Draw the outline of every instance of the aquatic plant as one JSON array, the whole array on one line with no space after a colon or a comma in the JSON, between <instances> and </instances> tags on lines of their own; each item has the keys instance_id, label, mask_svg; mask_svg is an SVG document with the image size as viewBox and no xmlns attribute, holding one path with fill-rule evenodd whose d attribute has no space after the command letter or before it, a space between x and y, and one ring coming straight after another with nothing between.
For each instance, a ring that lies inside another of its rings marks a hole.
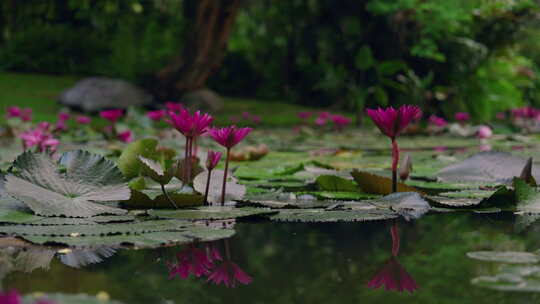
<instances>
[{"instance_id":1,"label":"aquatic plant","mask_svg":"<svg viewBox=\"0 0 540 304\"><path fill-rule=\"evenodd\" d=\"M19 136L23 142L23 148L26 150L36 146L36 151L41 152L47 151L52 152L56 151L56 149L60 142L49 133L48 132L44 125L40 126L35 129L22 132Z\"/></svg>"},{"instance_id":2,"label":"aquatic plant","mask_svg":"<svg viewBox=\"0 0 540 304\"><path fill-rule=\"evenodd\" d=\"M154 110L156 111L151 111L147 112L146 116L152 120L155 121L159 121L164 117L166 116L167 112L164 110Z\"/></svg>"},{"instance_id":3,"label":"aquatic plant","mask_svg":"<svg viewBox=\"0 0 540 304\"><path fill-rule=\"evenodd\" d=\"M114 125L118 120L119 119L124 115L123 110L119 109L111 109L113 110L109 110L101 111L99 116L109 121Z\"/></svg>"},{"instance_id":4,"label":"aquatic plant","mask_svg":"<svg viewBox=\"0 0 540 304\"><path fill-rule=\"evenodd\" d=\"M168 111L179 112L183 110L184 108L182 104L181 103L177 103L169 101L170 102L165 102L165 107L167 110Z\"/></svg>"},{"instance_id":5,"label":"aquatic plant","mask_svg":"<svg viewBox=\"0 0 540 304\"><path fill-rule=\"evenodd\" d=\"M121 141L125 143L129 143L133 141L133 135L131 131L129 130L128 130L118 133L117 138Z\"/></svg>"},{"instance_id":6,"label":"aquatic plant","mask_svg":"<svg viewBox=\"0 0 540 304\"><path fill-rule=\"evenodd\" d=\"M219 144L226 148L226 154L224 174L222 189L221 204L223 206L225 202L226 185L227 179L229 161L231 148L233 147L243 140L252 130L252 128L238 128L234 125L222 128L214 128L209 130L209 135Z\"/></svg>"},{"instance_id":7,"label":"aquatic plant","mask_svg":"<svg viewBox=\"0 0 540 304\"><path fill-rule=\"evenodd\" d=\"M332 121L334 124L335 129L338 131L342 131L345 127L351 123L351 120L343 115L336 114L331 116Z\"/></svg>"},{"instance_id":8,"label":"aquatic plant","mask_svg":"<svg viewBox=\"0 0 540 304\"><path fill-rule=\"evenodd\" d=\"M444 118L438 116L433 114L433 115L430 116L428 120L429 124L438 127L446 127L448 123Z\"/></svg>"},{"instance_id":9,"label":"aquatic plant","mask_svg":"<svg viewBox=\"0 0 540 304\"><path fill-rule=\"evenodd\" d=\"M75 119L78 124L84 124L82 125L89 124L91 123L91 118L87 116L77 116L76 119Z\"/></svg>"},{"instance_id":10,"label":"aquatic plant","mask_svg":"<svg viewBox=\"0 0 540 304\"><path fill-rule=\"evenodd\" d=\"M164 120L182 134L185 136L185 143L184 174L185 178L184 182L189 185L191 176L191 170L193 158L194 144L196 142L196 138L206 133L209 129L210 125L213 121L213 117L207 113L203 114L199 111L198 111L191 115L187 109L181 108L179 112L175 112L169 109L168 113L169 119Z\"/></svg>"},{"instance_id":11,"label":"aquatic plant","mask_svg":"<svg viewBox=\"0 0 540 304\"><path fill-rule=\"evenodd\" d=\"M206 167L208 171L208 175L207 179L205 192L204 197L204 205L208 204L208 197L209 189L211 178L211 174L212 170L216 167L220 160L223 153L210 150L209 150L207 154Z\"/></svg>"},{"instance_id":12,"label":"aquatic plant","mask_svg":"<svg viewBox=\"0 0 540 304\"><path fill-rule=\"evenodd\" d=\"M397 192L397 167L399 160L399 148L396 139L407 127L412 121L421 118L422 112L419 107L410 105L403 105L397 110L392 107L389 107L385 109L380 108L376 109L368 109L367 113L382 133L391 139L392 147L392 192Z\"/></svg>"},{"instance_id":13,"label":"aquatic plant","mask_svg":"<svg viewBox=\"0 0 540 304\"><path fill-rule=\"evenodd\" d=\"M168 264L169 272L169 278L171 279L177 276L183 279L187 279L190 275L194 275L195 277L199 277L210 274L210 271L213 266L212 260L204 249L198 248L192 244L186 248L176 254L176 262Z\"/></svg>"},{"instance_id":14,"label":"aquatic plant","mask_svg":"<svg viewBox=\"0 0 540 304\"><path fill-rule=\"evenodd\" d=\"M222 284L227 287L232 288L236 287L237 282L246 285L252 283L252 278L245 272L235 263L229 260L225 260L221 265L217 266L213 272L208 276L208 281L213 283L217 285Z\"/></svg>"},{"instance_id":15,"label":"aquatic plant","mask_svg":"<svg viewBox=\"0 0 540 304\"><path fill-rule=\"evenodd\" d=\"M464 123L470 120L470 114L467 112L457 112L454 117L456 121Z\"/></svg>"},{"instance_id":16,"label":"aquatic plant","mask_svg":"<svg viewBox=\"0 0 540 304\"><path fill-rule=\"evenodd\" d=\"M7 109L7 118L18 118L22 120L20 121L26 122L31 120L32 118L32 109L28 108L21 109L21 108L16 106L12 106Z\"/></svg>"}]
</instances>

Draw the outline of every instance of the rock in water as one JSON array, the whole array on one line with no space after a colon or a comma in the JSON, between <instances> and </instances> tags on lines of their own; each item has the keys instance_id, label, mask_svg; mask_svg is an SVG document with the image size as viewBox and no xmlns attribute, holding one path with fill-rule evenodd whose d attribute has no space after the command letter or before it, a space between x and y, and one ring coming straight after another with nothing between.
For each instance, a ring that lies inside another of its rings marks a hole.
<instances>
[{"instance_id":1,"label":"rock in water","mask_svg":"<svg viewBox=\"0 0 540 304\"><path fill-rule=\"evenodd\" d=\"M88 112L95 112L109 108L127 108L131 106L144 106L150 104L154 98L143 90L124 80L101 77L93 77L80 80L75 86L64 91L59 97L59 102L66 106L79 109Z\"/></svg>"},{"instance_id":2,"label":"rock in water","mask_svg":"<svg viewBox=\"0 0 540 304\"><path fill-rule=\"evenodd\" d=\"M214 113L221 110L224 105L222 98L216 93L208 89L201 89L193 91L186 94L182 97L181 102L188 106L190 109L197 110Z\"/></svg>"}]
</instances>

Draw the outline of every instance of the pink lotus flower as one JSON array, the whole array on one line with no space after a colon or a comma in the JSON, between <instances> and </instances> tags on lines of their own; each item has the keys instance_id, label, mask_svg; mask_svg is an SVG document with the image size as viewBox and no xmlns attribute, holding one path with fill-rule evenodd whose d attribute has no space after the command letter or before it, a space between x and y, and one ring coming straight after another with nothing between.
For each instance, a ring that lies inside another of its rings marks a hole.
<instances>
[{"instance_id":1,"label":"pink lotus flower","mask_svg":"<svg viewBox=\"0 0 540 304\"><path fill-rule=\"evenodd\" d=\"M312 115L314 113L306 111L300 111L302 112L298 112L297 115L300 119L305 120L309 119Z\"/></svg>"},{"instance_id":2,"label":"pink lotus flower","mask_svg":"<svg viewBox=\"0 0 540 304\"><path fill-rule=\"evenodd\" d=\"M66 121L70 119L70 114L65 112L60 112L58 115L58 120L61 121Z\"/></svg>"},{"instance_id":3,"label":"pink lotus flower","mask_svg":"<svg viewBox=\"0 0 540 304\"><path fill-rule=\"evenodd\" d=\"M82 125L89 124L91 122L91 118L87 116L77 116L76 118L76 122L80 124L84 124Z\"/></svg>"},{"instance_id":4,"label":"pink lotus flower","mask_svg":"<svg viewBox=\"0 0 540 304\"><path fill-rule=\"evenodd\" d=\"M28 108L25 108L21 110L20 119L25 122L33 120L32 119L32 109Z\"/></svg>"},{"instance_id":5,"label":"pink lotus flower","mask_svg":"<svg viewBox=\"0 0 540 304\"><path fill-rule=\"evenodd\" d=\"M117 136L119 140L125 143L129 143L133 141L133 139L132 132L129 130L125 130L127 131L119 132Z\"/></svg>"},{"instance_id":6,"label":"pink lotus flower","mask_svg":"<svg viewBox=\"0 0 540 304\"><path fill-rule=\"evenodd\" d=\"M217 285L222 284L227 287L232 288L236 287L237 282L246 285L252 283L252 278L246 273L236 264L229 260L227 260L217 267L208 277L208 281L213 283Z\"/></svg>"},{"instance_id":7,"label":"pink lotus flower","mask_svg":"<svg viewBox=\"0 0 540 304\"><path fill-rule=\"evenodd\" d=\"M170 101L165 103L165 106L168 111L177 112L179 112L183 110L184 109L183 105L179 103L171 102Z\"/></svg>"},{"instance_id":8,"label":"pink lotus flower","mask_svg":"<svg viewBox=\"0 0 540 304\"><path fill-rule=\"evenodd\" d=\"M344 116L340 115L332 115L332 120L337 130L342 130L348 125L351 123L351 120L348 118Z\"/></svg>"},{"instance_id":9,"label":"pink lotus flower","mask_svg":"<svg viewBox=\"0 0 540 304\"><path fill-rule=\"evenodd\" d=\"M440 128L446 127L448 123L444 118L437 116L433 114L429 118L429 123L437 127L442 127Z\"/></svg>"},{"instance_id":10,"label":"pink lotus flower","mask_svg":"<svg viewBox=\"0 0 540 304\"><path fill-rule=\"evenodd\" d=\"M220 129L214 128L209 130L209 134L214 140L225 148L230 149L236 145L246 137L252 130L252 128L238 128L234 126L225 127Z\"/></svg>"},{"instance_id":11,"label":"pink lotus flower","mask_svg":"<svg viewBox=\"0 0 540 304\"><path fill-rule=\"evenodd\" d=\"M380 130L380 131L391 139L392 145L392 192L397 192L397 167L399 160L399 148L396 141L396 137L403 132L412 121L418 119L422 116L422 111L417 106L407 105L403 105L397 110L391 107L385 109L379 108L377 110L369 109L368 108L367 113Z\"/></svg>"},{"instance_id":12,"label":"pink lotus flower","mask_svg":"<svg viewBox=\"0 0 540 304\"><path fill-rule=\"evenodd\" d=\"M217 152L215 151L209 150L207 156L206 164L206 168L209 170L211 170L215 168L219 162L221 158L222 154L221 152Z\"/></svg>"},{"instance_id":13,"label":"pink lotus flower","mask_svg":"<svg viewBox=\"0 0 540 304\"><path fill-rule=\"evenodd\" d=\"M506 118L506 114L503 112L499 112L496 114L496 118L499 120L505 120Z\"/></svg>"},{"instance_id":14,"label":"pink lotus flower","mask_svg":"<svg viewBox=\"0 0 540 304\"><path fill-rule=\"evenodd\" d=\"M331 119L332 115L330 112L325 111L323 112L319 112L318 117L326 120Z\"/></svg>"},{"instance_id":15,"label":"pink lotus flower","mask_svg":"<svg viewBox=\"0 0 540 304\"><path fill-rule=\"evenodd\" d=\"M208 114L201 114L201 112L200 111L196 111L191 117L192 128L191 131L190 136L195 137L201 136L207 132L213 120L212 116Z\"/></svg>"},{"instance_id":16,"label":"pink lotus flower","mask_svg":"<svg viewBox=\"0 0 540 304\"><path fill-rule=\"evenodd\" d=\"M416 282L403 266L401 266L395 257L392 257L380 271L368 282L367 286L370 288L376 289L384 286L387 291L392 290L402 292L407 291L413 293L418 287Z\"/></svg>"},{"instance_id":17,"label":"pink lotus flower","mask_svg":"<svg viewBox=\"0 0 540 304\"><path fill-rule=\"evenodd\" d=\"M461 122L465 122L470 120L470 114L466 112L459 112L455 113L455 120Z\"/></svg>"},{"instance_id":18,"label":"pink lotus flower","mask_svg":"<svg viewBox=\"0 0 540 304\"><path fill-rule=\"evenodd\" d=\"M482 139L486 139L491 137L493 134L493 133L490 127L483 125L479 127L477 133L478 138Z\"/></svg>"},{"instance_id":19,"label":"pink lotus flower","mask_svg":"<svg viewBox=\"0 0 540 304\"><path fill-rule=\"evenodd\" d=\"M7 118L16 118L21 116L21 109L17 106L10 106L12 107L8 107L7 112Z\"/></svg>"},{"instance_id":20,"label":"pink lotus flower","mask_svg":"<svg viewBox=\"0 0 540 304\"><path fill-rule=\"evenodd\" d=\"M192 128L192 120L188 110L182 108L177 112L170 110L167 113L170 119L165 119L166 122L177 130L182 134L188 138Z\"/></svg>"},{"instance_id":21,"label":"pink lotus flower","mask_svg":"<svg viewBox=\"0 0 540 304\"><path fill-rule=\"evenodd\" d=\"M99 116L109 121L114 124L119 119L124 115L123 110L119 109L114 109L110 110L101 111Z\"/></svg>"},{"instance_id":22,"label":"pink lotus flower","mask_svg":"<svg viewBox=\"0 0 540 304\"><path fill-rule=\"evenodd\" d=\"M160 121L166 115L166 111L164 110L154 110L156 111L151 111L147 112L147 117L154 121Z\"/></svg>"}]
</instances>

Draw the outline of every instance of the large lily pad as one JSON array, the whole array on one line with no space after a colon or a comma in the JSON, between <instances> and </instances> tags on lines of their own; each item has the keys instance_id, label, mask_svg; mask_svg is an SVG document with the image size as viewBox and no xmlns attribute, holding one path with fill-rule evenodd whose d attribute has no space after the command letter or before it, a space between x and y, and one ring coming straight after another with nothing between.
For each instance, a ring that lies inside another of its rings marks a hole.
<instances>
[{"instance_id":1,"label":"large lily pad","mask_svg":"<svg viewBox=\"0 0 540 304\"><path fill-rule=\"evenodd\" d=\"M89 217L102 214L126 214L125 210L98 203L102 202L128 200L130 196L130 191L120 172L114 163L99 155L79 150L64 153L57 163L47 155L26 152L17 158L13 165L15 171L6 177L5 189L8 194L24 203L37 214L47 216Z\"/></svg>"},{"instance_id":2,"label":"large lily pad","mask_svg":"<svg viewBox=\"0 0 540 304\"><path fill-rule=\"evenodd\" d=\"M440 180L446 182L466 182L489 183L510 183L513 177L519 177L527 163L527 160L505 152L480 152L458 163L446 167L440 170L437 175ZM532 175L536 179L540 178L540 169L536 166L532 168Z\"/></svg>"},{"instance_id":3,"label":"large lily pad","mask_svg":"<svg viewBox=\"0 0 540 304\"><path fill-rule=\"evenodd\" d=\"M313 209L281 209L279 213L271 217L272 221L288 222L356 222L392 219L398 217L398 213L385 209L368 209L346 210L335 210Z\"/></svg>"},{"instance_id":4,"label":"large lily pad","mask_svg":"<svg viewBox=\"0 0 540 304\"><path fill-rule=\"evenodd\" d=\"M230 219L254 216L267 215L278 212L267 208L253 208L247 207L239 208L227 206L211 206L209 207L201 207L194 209L168 210L152 210L148 211L149 214L160 218L190 220L213 220Z\"/></svg>"},{"instance_id":5,"label":"large lily pad","mask_svg":"<svg viewBox=\"0 0 540 304\"><path fill-rule=\"evenodd\" d=\"M366 193L376 194L380 194L384 195L392 193L392 180L389 178L373 174L374 173L365 172L356 170L352 170L351 174L356 182L359 186L362 191ZM403 183L397 183L397 192L418 192L423 194L423 192L413 187L407 185Z\"/></svg>"},{"instance_id":6,"label":"large lily pad","mask_svg":"<svg viewBox=\"0 0 540 304\"><path fill-rule=\"evenodd\" d=\"M155 139L146 138L148 139L143 139L130 143L122 152L118 161L118 166L126 178L132 178L137 177L140 173L142 169L142 165L137 157L142 156L147 158L156 157L156 148L158 143L159 142Z\"/></svg>"},{"instance_id":7,"label":"large lily pad","mask_svg":"<svg viewBox=\"0 0 540 304\"><path fill-rule=\"evenodd\" d=\"M430 206L428 202L421 197L418 193L414 192L400 192L396 193L393 193L373 201L372 202L373 204L381 206L388 207L402 216L407 220L419 218L430 210Z\"/></svg>"},{"instance_id":8,"label":"large lily pad","mask_svg":"<svg viewBox=\"0 0 540 304\"><path fill-rule=\"evenodd\" d=\"M212 170L211 175L208 197L208 202L210 203L217 204L221 202L222 184L224 176L224 170ZM237 183L235 178L230 175L229 173L227 182L225 200L227 203L228 201L241 200L245 196L246 192L246 186ZM200 193L204 194L206 187L207 180L208 176L208 171L204 171L204 172L196 176L193 182L194 189Z\"/></svg>"}]
</instances>

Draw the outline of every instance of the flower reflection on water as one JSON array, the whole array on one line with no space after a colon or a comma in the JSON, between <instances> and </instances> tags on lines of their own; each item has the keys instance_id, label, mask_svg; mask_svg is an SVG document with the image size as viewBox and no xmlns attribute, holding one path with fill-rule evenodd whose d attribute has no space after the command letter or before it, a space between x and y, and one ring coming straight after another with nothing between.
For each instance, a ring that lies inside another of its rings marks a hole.
<instances>
[{"instance_id":1,"label":"flower reflection on water","mask_svg":"<svg viewBox=\"0 0 540 304\"><path fill-rule=\"evenodd\" d=\"M223 240L223 246L225 250L225 258L223 258L216 242L202 245L200 248L195 244L188 245L188 247L176 254L176 261L172 263L168 263L169 273L169 278L179 277L181 279L187 279L191 274L197 277L207 276L207 282L211 282L217 285L223 285L229 288L233 288L237 286L237 282L246 286L252 282L252 278L235 263L231 259L229 240Z\"/></svg>"},{"instance_id":2,"label":"flower reflection on water","mask_svg":"<svg viewBox=\"0 0 540 304\"><path fill-rule=\"evenodd\" d=\"M419 287L414 279L399 262L397 258L399 252L400 244L399 234L397 228L397 223L394 222L391 228L392 244L392 255L382 268L367 284L368 288L376 289L384 286L387 291L392 290L402 292L406 291L413 293Z\"/></svg>"}]
</instances>

